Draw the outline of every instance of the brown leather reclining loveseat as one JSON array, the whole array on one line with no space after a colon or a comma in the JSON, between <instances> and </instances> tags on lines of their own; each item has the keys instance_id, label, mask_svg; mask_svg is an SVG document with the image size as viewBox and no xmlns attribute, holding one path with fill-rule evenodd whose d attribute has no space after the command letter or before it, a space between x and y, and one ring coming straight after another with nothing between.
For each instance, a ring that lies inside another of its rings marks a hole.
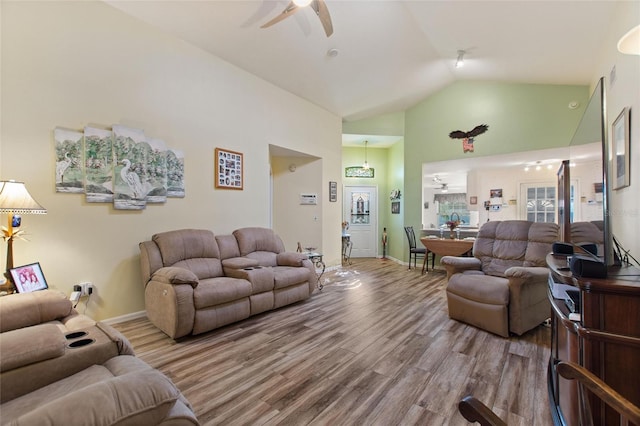
<instances>
[{"instance_id":1,"label":"brown leather reclining loveseat","mask_svg":"<svg viewBox=\"0 0 640 426\"><path fill-rule=\"evenodd\" d=\"M155 234L150 241L140 242L142 279L145 289L145 305L147 316L152 323L174 340L190 334L199 334L249 317L253 315L306 299L313 293L317 283L314 265L305 254L285 251L283 242L271 229L255 227L237 229L230 235L215 235L210 230L194 229L184 229Z\"/></svg>"}]
</instances>

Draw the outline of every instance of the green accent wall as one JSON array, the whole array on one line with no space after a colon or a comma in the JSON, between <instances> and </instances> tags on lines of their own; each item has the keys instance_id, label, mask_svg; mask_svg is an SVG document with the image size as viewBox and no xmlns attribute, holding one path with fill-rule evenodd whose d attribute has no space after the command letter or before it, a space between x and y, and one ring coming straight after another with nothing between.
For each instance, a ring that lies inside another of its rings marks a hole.
<instances>
[{"instance_id":1,"label":"green accent wall","mask_svg":"<svg viewBox=\"0 0 640 426\"><path fill-rule=\"evenodd\" d=\"M369 161L376 169L375 184L379 186L379 234L386 225L388 236L388 256L408 262L408 246L403 226L413 226L418 235L421 228L422 190L422 164L455 159L461 159L568 146L588 102L590 91L588 85L551 85L465 81L460 81L450 85L404 112L404 140L387 149L368 149ZM360 121L343 124L343 133L384 134L392 127L397 132L397 125L403 120L398 113ZM461 140L451 139L449 133L455 130L469 131L479 124L487 124L490 130L474 139L474 152L463 153ZM360 165L364 159L364 150L359 148L343 148L343 166ZM391 215L389 193L392 189L402 189L401 215ZM580 106L573 110L568 107L574 100ZM351 183L351 179L344 179L345 184Z\"/></svg>"},{"instance_id":2,"label":"green accent wall","mask_svg":"<svg viewBox=\"0 0 640 426\"><path fill-rule=\"evenodd\" d=\"M468 158L567 146L579 122L589 98L589 86L548 85L461 81L454 83L409 109L405 112L405 156L404 161L405 181L404 224L412 224L417 229L421 229L422 167L423 163L455 159ZM450 132L456 130L468 131L480 124L486 124L490 127L487 132L475 138L474 152L463 153L461 141L448 136ZM568 106L571 101L577 101L580 106L572 110Z\"/></svg>"},{"instance_id":3,"label":"green accent wall","mask_svg":"<svg viewBox=\"0 0 640 426\"><path fill-rule=\"evenodd\" d=\"M406 248L406 237L404 233L404 211L405 207L404 170L404 142L400 141L388 148L367 148L367 160L375 170L374 178L343 178L343 184L351 186L376 186L378 190L377 206L378 210L378 256L382 256L383 252L382 240L383 230L387 227L387 245L386 256L397 259L403 259ZM343 167L343 176L345 167L362 165L364 161L364 148L354 147L346 147L342 149L343 155L342 163ZM390 194L393 189L401 190L400 209L400 214L391 214L391 203Z\"/></svg>"},{"instance_id":4,"label":"green accent wall","mask_svg":"<svg viewBox=\"0 0 640 426\"><path fill-rule=\"evenodd\" d=\"M360 166L364 163L365 155L364 147L344 147L342 150L342 182L344 186L376 186L378 190L377 198L378 214L378 254L382 255L382 248L381 241L384 224L386 220L383 207L385 201L389 200L388 194L390 191L388 184L389 168L388 148L367 148L367 161L374 170L374 178L351 178L345 177L345 167ZM348 219L344 214L344 202L343 205L343 220Z\"/></svg>"},{"instance_id":5,"label":"green accent wall","mask_svg":"<svg viewBox=\"0 0 640 426\"><path fill-rule=\"evenodd\" d=\"M403 259L408 251L408 247L406 237L404 231L404 215L407 199L405 191L405 170L404 166L405 146L405 142L399 142L387 149L388 157L387 156L389 173L388 180L388 190L381 199L381 209L384 213L387 219L385 222L387 229L388 238L387 249L387 257L398 259ZM391 214L391 203L390 194L393 189L400 189L401 193L400 204L400 214Z\"/></svg>"}]
</instances>

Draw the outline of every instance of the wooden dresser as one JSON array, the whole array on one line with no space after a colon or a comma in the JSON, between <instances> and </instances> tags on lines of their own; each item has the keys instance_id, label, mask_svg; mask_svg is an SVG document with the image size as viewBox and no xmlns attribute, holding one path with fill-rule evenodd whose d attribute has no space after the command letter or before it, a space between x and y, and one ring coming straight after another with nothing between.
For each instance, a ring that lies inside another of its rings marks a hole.
<instances>
[{"instance_id":1,"label":"wooden dresser","mask_svg":"<svg viewBox=\"0 0 640 426\"><path fill-rule=\"evenodd\" d=\"M640 277L636 268L612 268L607 279L575 278L566 269L566 257L549 254L547 260L553 280L574 286L580 290L581 319L573 321L569 319L569 311L564 300L554 298L550 290L549 297L552 308L552 331L551 354L548 372L549 395L554 423L558 425L579 425L577 385L558 376L555 367L560 361L573 361L588 369L633 403L640 406ZM606 425L619 424L619 416L595 397L591 396L590 403L595 425Z\"/></svg>"}]
</instances>

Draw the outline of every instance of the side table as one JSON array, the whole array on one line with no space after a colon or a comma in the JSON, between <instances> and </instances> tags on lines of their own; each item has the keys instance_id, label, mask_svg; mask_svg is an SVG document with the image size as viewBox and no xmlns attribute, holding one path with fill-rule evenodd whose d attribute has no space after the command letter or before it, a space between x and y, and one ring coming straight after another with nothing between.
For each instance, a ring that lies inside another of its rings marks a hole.
<instances>
[{"instance_id":1,"label":"side table","mask_svg":"<svg viewBox=\"0 0 640 426\"><path fill-rule=\"evenodd\" d=\"M314 265L316 269L317 279L317 288L322 292L323 286L321 279L322 275L324 274L326 265L323 260L323 256L321 253L313 252L303 252L309 259ZM317 271L320 270L320 272Z\"/></svg>"},{"instance_id":2,"label":"side table","mask_svg":"<svg viewBox=\"0 0 640 426\"><path fill-rule=\"evenodd\" d=\"M345 264L351 264L350 257L351 255L352 243L350 239L350 234L343 233L342 236L342 263Z\"/></svg>"}]
</instances>

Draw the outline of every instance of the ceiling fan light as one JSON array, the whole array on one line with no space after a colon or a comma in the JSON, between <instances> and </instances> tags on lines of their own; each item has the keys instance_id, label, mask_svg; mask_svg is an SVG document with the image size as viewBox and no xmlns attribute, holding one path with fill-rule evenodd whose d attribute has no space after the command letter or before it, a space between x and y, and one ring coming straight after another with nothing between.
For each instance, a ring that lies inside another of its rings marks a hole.
<instances>
[{"instance_id":1,"label":"ceiling fan light","mask_svg":"<svg viewBox=\"0 0 640 426\"><path fill-rule=\"evenodd\" d=\"M464 66L464 57L465 51L463 50L458 50L458 56L455 65L456 68L460 68Z\"/></svg>"},{"instance_id":2,"label":"ceiling fan light","mask_svg":"<svg viewBox=\"0 0 640 426\"><path fill-rule=\"evenodd\" d=\"M299 7L305 7L309 5L312 1L313 0L293 0L293 3L297 5Z\"/></svg>"},{"instance_id":3,"label":"ceiling fan light","mask_svg":"<svg viewBox=\"0 0 640 426\"><path fill-rule=\"evenodd\" d=\"M640 55L640 24L630 30L626 34L622 36L617 45L618 51L624 54L636 55Z\"/></svg>"}]
</instances>

